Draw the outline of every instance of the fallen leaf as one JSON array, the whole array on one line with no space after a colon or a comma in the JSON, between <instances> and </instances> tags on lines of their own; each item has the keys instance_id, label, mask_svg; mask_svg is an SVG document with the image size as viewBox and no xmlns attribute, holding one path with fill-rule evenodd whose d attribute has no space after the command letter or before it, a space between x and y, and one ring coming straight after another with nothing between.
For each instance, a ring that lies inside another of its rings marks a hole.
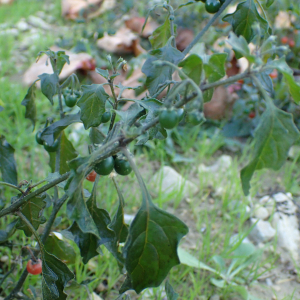
<instances>
[{"instance_id":1,"label":"fallen leaf","mask_svg":"<svg viewBox=\"0 0 300 300\"><path fill-rule=\"evenodd\" d=\"M179 28L177 31L176 41L176 45L178 50L183 51L192 41L194 37L194 34L192 30L185 28Z\"/></svg>"},{"instance_id":2,"label":"fallen leaf","mask_svg":"<svg viewBox=\"0 0 300 300\"><path fill-rule=\"evenodd\" d=\"M0 0L0 5L3 4L10 4L15 0Z\"/></svg>"},{"instance_id":3,"label":"fallen leaf","mask_svg":"<svg viewBox=\"0 0 300 300\"><path fill-rule=\"evenodd\" d=\"M158 26L158 24L152 20L148 20L142 33L142 28L145 21L145 18L143 17L132 17L126 20L125 21L125 26L129 29L136 33L145 38L149 37Z\"/></svg>"},{"instance_id":4,"label":"fallen leaf","mask_svg":"<svg viewBox=\"0 0 300 300\"><path fill-rule=\"evenodd\" d=\"M291 28L291 23L295 21L295 17L290 15L288 12L283 11L279 11L279 12L275 19L274 26L275 28L280 29L286 28L287 29Z\"/></svg>"},{"instance_id":5,"label":"fallen leaf","mask_svg":"<svg viewBox=\"0 0 300 300\"><path fill-rule=\"evenodd\" d=\"M204 113L205 117L211 119L216 120L220 120L229 116L232 112L232 108L234 104L238 97L238 95L234 93L230 94L228 90L225 87L221 86L215 89L213 96L211 100L211 101L204 103Z\"/></svg>"},{"instance_id":6,"label":"fallen leaf","mask_svg":"<svg viewBox=\"0 0 300 300\"><path fill-rule=\"evenodd\" d=\"M85 53L73 53L67 50L61 49L55 46L49 48L54 51L58 51L60 50L65 51L66 54L69 55L70 64L65 64L59 76L61 80L66 78L70 75L78 70L82 70L86 71L95 69L95 61L89 54ZM40 75L44 73L53 73L52 67L49 62L46 66L47 56L43 54L38 61L30 66L28 70L24 73L23 78L23 82L27 85L31 85L38 77ZM38 86L40 86L39 83L38 81Z\"/></svg>"},{"instance_id":7,"label":"fallen leaf","mask_svg":"<svg viewBox=\"0 0 300 300\"><path fill-rule=\"evenodd\" d=\"M132 53L137 56L140 54L145 52L145 50L140 46L139 41L139 37L129 29L125 27L123 27L118 30L115 35L111 36L106 33L105 32L103 37L97 41L97 46L102 49L108 52L113 53L124 54L128 54Z\"/></svg>"},{"instance_id":8,"label":"fallen leaf","mask_svg":"<svg viewBox=\"0 0 300 300\"><path fill-rule=\"evenodd\" d=\"M62 16L66 18L66 19L70 19L74 20L80 17L83 17L87 19L91 19L96 17L108 10L113 8L116 4L115 0L62 0Z\"/></svg>"}]
</instances>

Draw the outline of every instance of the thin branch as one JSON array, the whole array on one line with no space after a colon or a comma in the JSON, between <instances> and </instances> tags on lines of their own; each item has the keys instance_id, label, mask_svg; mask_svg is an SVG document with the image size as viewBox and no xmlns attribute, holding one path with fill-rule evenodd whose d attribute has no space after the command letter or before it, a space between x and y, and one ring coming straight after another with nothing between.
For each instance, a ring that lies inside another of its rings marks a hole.
<instances>
[{"instance_id":1,"label":"thin branch","mask_svg":"<svg viewBox=\"0 0 300 300\"><path fill-rule=\"evenodd\" d=\"M4 275L0 282L0 288L4 282L9 275L14 271L16 264L12 264L12 266L10 270Z\"/></svg>"},{"instance_id":2,"label":"thin branch","mask_svg":"<svg viewBox=\"0 0 300 300\"><path fill-rule=\"evenodd\" d=\"M45 178L44 180L42 180L33 185L31 185L31 188L33 188L45 182L46 182Z\"/></svg>"},{"instance_id":3,"label":"thin branch","mask_svg":"<svg viewBox=\"0 0 300 300\"><path fill-rule=\"evenodd\" d=\"M45 243L48 237L58 212L62 206L68 198L69 197L65 194L64 196L57 201L54 205L50 216L44 229L43 233L41 237L41 240L43 244ZM8 296L3 300L8 300L13 299L16 294L20 291L27 277L28 273L26 268L25 268L15 287L12 291L9 296ZM38 253L39 251L35 252Z\"/></svg>"},{"instance_id":4,"label":"thin branch","mask_svg":"<svg viewBox=\"0 0 300 300\"><path fill-rule=\"evenodd\" d=\"M199 41L209 28L218 18L223 12L227 7L233 0L226 0L226 1L221 7L218 12L214 15L206 25L198 34L194 39L187 47L182 53L186 55L192 49L195 44L199 42Z\"/></svg>"},{"instance_id":5,"label":"thin branch","mask_svg":"<svg viewBox=\"0 0 300 300\"><path fill-rule=\"evenodd\" d=\"M117 109L118 102L114 89L113 79L109 79L109 85L113 96L114 102L113 106L114 110ZM110 132L112 129L115 121L116 115L115 110L112 115L110 124L108 132Z\"/></svg>"},{"instance_id":6,"label":"thin branch","mask_svg":"<svg viewBox=\"0 0 300 300\"><path fill-rule=\"evenodd\" d=\"M35 237L39 245L40 249L40 251L44 247L42 242L36 231L33 226L30 222L26 217L27 216L23 215L21 211L17 211L15 214L19 216L21 219L26 225L30 230Z\"/></svg>"},{"instance_id":7,"label":"thin branch","mask_svg":"<svg viewBox=\"0 0 300 300\"><path fill-rule=\"evenodd\" d=\"M12 184L5 182L1 182L0 180L0 185L6 186L10 187L19 191L23 194L24 194L24 191L20 188Z\"/></svg>"},{"instance_id":8,"label":"thin branch","mask_svg":"<svg viewBox=\"0 0 300 300\"><path fill-rule=\"evenodd\" d=\"M64 196L57 200L57 201L54 205L50 216L42 234L41 239L42 242L45 243L48 237L57 214L62 206L66 201L68 199L68 195L66 193Z\"/></svg>"},{"instance_id":9,"label":"thin branch","mask_svg":"<svg viewBox=\"0 0 300 300\"><path fill-rule=\"evenodd\" d=\"M42 193L46 191L55 186L61 182L66 180L69 177L70 173L65 173L58 178L52 181L40 188L26 196L21 198L13 203L7 208L1 210L0 213L0 218L6 215L14 212L21 206L29 200Z\"/></svg>"}]
</instances>

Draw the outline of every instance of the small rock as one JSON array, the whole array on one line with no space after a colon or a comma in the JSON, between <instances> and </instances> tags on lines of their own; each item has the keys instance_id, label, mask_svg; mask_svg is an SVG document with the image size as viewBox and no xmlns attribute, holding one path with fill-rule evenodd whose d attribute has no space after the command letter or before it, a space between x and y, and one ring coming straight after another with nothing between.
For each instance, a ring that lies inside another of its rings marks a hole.
<instances>
[{"instance_id":1,"label":"small rock","mask_svg":"<svg viewBox=\"0 0 300 300\"><path fill-rule=\"evenodd\" d=\"M92 294L92 300L103 300L103 298L102 298L94 292Z\"/></svg>"},{"instance_id":2,"label":"small rock","mask_svg":"<svg viewBox=\"0 0 300 300\"><path fill-rule=\"evenodd\" d=\"M273 284L272 280L270 278L266 278L266 285L268 286L272 286Z\"/></svg>"},{"instance_id":3,"label":"small rock","mask_svg":"<svg viewBox=\"0 0 300 300\"><path fill-rule=\"evenodd\" d=\"M292 199L292 194L290 193L286 193L286 194L279 192L281 193L278 193L272 196L273 198L276 202L283 202L288 201Z\"/></svg>"},{"instance_id":4,"label":"small rock","mask_svg":"<svg viewBox=\"0 0 300 300\"><path fill-rule=\"evenodd\" d=\"M46 30L50 30L51 28L51 26L43 20L41 18L31 15L33 16L29 16L28 20L29 21L27 22L33 26Z\"/></svg>"},{"instance_id":5,"label":"small rock","mask_svg":"<svg viewBox=\"0 0 300 300\"><path fill-rule=\"evenodd\" d=\"M298 158L299 158L300 154L300 146L294 145L290 148L290 149L288 153L288 157L293 159Z\"/></svg>"},{"instance_id":6,"label":"small rock","mask_svg":"<svg viewBox=\"0 0 300 300\"><path fill-rule=\"evenodd\" d=\"M270 216L269 212L266 208L262 206L256 205L254 209L254 217L261 220L265 220Z\"/></svg>"},{"instance_id":7,"label":"small rock","mask_svg":"<svg viewBox=\"0 0 300 300\"><path fill-rule=\"evenodd\" d=\"M182 194L183 197L188 197L197 193L199 189L198 188L195 184L189 181L184 178L172 168L167 166L164 166L163 168L154 175L152 181L158 193L161 189L162 192L167 194L172 193L178 193Z\"/></svg>"},{"instance_id":8,"label":"small rock","mask_svg":"<svg viewBox=\"0 0 300 300\"><path fill-rule=\"evenodd\" d=\"M298 229L298 220L295 214L291 215L287 215L282 212L274 212L273 222L272 220L273 226L277 229L278 239L278 245L283 249L287 250L291 256L293 260L299 262L300 254L299 248L300 244L300 233Z\"/></svg>"},{"instance_id":9,"label":"small rock","mask_svg":"<svg viewBox=\"0 0 300 300\"><path fill-rule=\"evenodd\" d=\"M101 292L107 291L107 285L103 284L103 282L102 282L96 287L96 291L100 293Z\"/></svg>"},{"instance_id":10,"label":"small rock","mask_svg":"<svg viewBox=\"0 0 300 300\"><path fill-rule=\"evenodd\" d=\"M9 257L7 255L3 255L0 259L0 261L4 263L8 261L9 261Z\"/></svg>"},{"instance_id":11,"label":"small rock","mask_svg":"<svg viewBox=\"0 0 300 300\"><path fill-rule=\"evenodd\" d=\"M208 299L211 300L220 300L220 296L216 294L212 296Z\"/></svg>"},{"instance_id":12,"label":"small rock","mask_svg":"<svg viewBox=\"0 0 300 300\"><path fill-rule=\"evenodd\" d=\"M202 173L203 172L209 172L214 173L216 172L220 174L223 172L221 171L225 171L229 169L232 163L232 159L231 156L226 155L222 155L214 164L210 166L206 166L203 164L202 164L198 167L198 171Z\"/></svg>"},{"instance_id":13,"label":"small rock","mask_svg":"<svg viewBox=\"0 0 300 300\"><path fill-rule=\"evenodd\" d=\"M30 28L29 24L24 21L25 20L20 20L16 25L16 27L18 30L23 32L29 30Z\"/></svg>"},{"instance_id":14,"label":"small rock","mask_svg":"<svg viewBox=\"0 0 300 300\"><path fill-rule=\"evenodd\" d=\"M132 215L124 214L124 221L126 224L130 224L134 218L136 216Z\"/></svg>"},{"instance_id":15,"label":"small rock","mask_svg":"<svg viewBox=\"0 0 300 300\"><path fill-rule=\"evenodd\" d=\"M251 218L251 222L252 224L257 223L249 235L249 237L257 243L270 241L275 235L276 234L276 230L272 227L270 223L267 221L260 220L257 222L257 219L253 218Z\"/></svg>"},{"instance_id":16,"label":"small rock","mask_svg":"<svg viewBox=\"0 0 300 300\"><path fill-rule=\"evenodd\" d=\"M3 30L0 31L0 35L4 35L17 36L19 35L19 31L17 29L13 28L9 29Z\"/></svg>"}]
</instances>

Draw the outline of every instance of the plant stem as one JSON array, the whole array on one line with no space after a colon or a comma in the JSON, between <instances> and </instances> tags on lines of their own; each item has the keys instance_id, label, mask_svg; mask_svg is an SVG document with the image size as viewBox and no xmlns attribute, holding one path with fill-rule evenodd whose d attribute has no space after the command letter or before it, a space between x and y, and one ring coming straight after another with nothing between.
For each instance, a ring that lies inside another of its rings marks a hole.
<instances>
[{"instance_id":1,"label":"plant stem","mask_svg":"<svg viewBox=\"0 0 300 300\"><path fill-rule=\"evenodd\" d=\"M15 211L27 201L42 193L55 186L61 182L65 180L69 177L70 173L65 173L58 178L52 181L40 188L26 196L21 198L13 203L7 208L1 210L0 213L0 218Z\"/></svg>"},{"instance_id":2,"label":"plant stem","mask_svg":"<svg viewBox=\"0 0 300 300\"><path fill-rule=\"evenodd\" d=\"M23 212L17 211L15 214L19 216L24 223L28 226L30 230L33 234L35 237L39 245L41 251L43 248L43 244L41 240L36 231L30 222L22 213Z\"/></svg>"},{"instance_id":3,"label":"plant stem","mask_svg":"<svg viewBox=\"0 0 300 300\"><path fill-rule=\"evenodd\" d=\"M194 39L187 47L183 52L183 54L187 54L198 41L199 43L199 41L209 28L217 19L223 12L227 7L233 0L226 0L219 10L210 20L206 25L198 34Z\"/></svg>"},{"instance_id":4,"label":"plant stem","mask_svg":"<svg viewBox=\"0 0 300 300\"><path fill-rule=\"evenodd\" d=\"M109 79L109 85L113 96L114 102L113 106L114 110L117 109L118 102L117 98L115 94L113 82L113 79ZM116 115L115 110L112 115L110 124L108 132L110 132L112 129L115 121Z\"/></svg>"},{"instance_id":5,"label":"plant stem","mask_svg":"<svg viewBox=\"0 0 300 300\"><path fill-rule=\"evenodd\" d=\"M15 295L19 292L23 285L27 277L28 273L27 269L25 268L15 287L11 292L6 298L3 299L6 300L10 300L16 298Z\"/></svg>"},{"instance_id":6,"label":"plant stem","mask_svg":"<svg viewBox=\"0 0 300 300\"><path fill-rule=\"evenodd\" d=\"M53 207L51 214L45 227L43 233L41 237L41 240L43 244L45 243L48 237L57 214L62 206L68 198L68 196L66 193L64 196L57 200Z\"/></svg>"},{"instance_id":7,"label":"plant stem","mask_svg":"<svg viewBox=\"0 0 300 300\"><path fill-rule=\"evenodd\" d=\"M5 182L1 182L0 180L0 185L6 186L10 187L19 191L23 194L24 194L24 191L20 188L12 184Z\"/></svg>"},{"instance_id":8,"label":"plant stem","mask_svg":"<svg viewBox=\"0 0 300 300\"><path fill-rule=\"evenodd\" d=\"M42 180L40 181L35 184L30 187L33 188L45 182L47 180Z\"/></svg>"},{"instance_id":9,"label":"plant stem","mask_svg":"<svg viewBox=\"0 0 300 300\"><path fill-rule=\"evenodd\" d=\"M129 152L125 146L123 149L122 147L122 151L125 156L130 164L130 165L136 176L138 180L140 187L142 187L144 186L144 182L143 181L140 173L138 169Z\"/></svg>"},{"instance_id":10,"label":"plant stem","mask_svg":"<svg viewBox=\"0 0 300 300\"><path fill-rule=\"evenodd\" d=\"M66 194L58 200L54 205L50 216L44 229L43 233L41 237L41 240L43 244L45 243L48 237L51 230L51 228L55 220L57 213L68 198ZM14 295L18 293L22 287L27 277L28 273L26 268L25 268L15 287L12 291L9 296L8 296L3 300L9 300L14 298Z\"/></svg>"},{"instance_id":11,"label":"plant stem","mask_svg":"<svg viewBox=\"0 0 300 300\"><path fill-rule=\"evenodd\" d=\"M16 265L14 264L12 264L12 266L10 270L4 275L0 282L0 288L1 286L9 275L14 271Z\"/></svg>"}]
</instances>

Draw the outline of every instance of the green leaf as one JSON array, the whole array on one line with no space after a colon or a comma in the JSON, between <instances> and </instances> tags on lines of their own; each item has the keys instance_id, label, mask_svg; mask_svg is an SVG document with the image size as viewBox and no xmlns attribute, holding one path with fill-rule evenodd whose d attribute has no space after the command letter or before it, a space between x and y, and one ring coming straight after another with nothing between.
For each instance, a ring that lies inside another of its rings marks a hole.
<instances>
[{"instance_id":1,"label":"green leaf","mask_svg":"<svg viewBox=\"0 0 300 300\"><path fill-rule=\"evenodd\" d=\"M168 61L174 64L177 64L184 57L183 53L171 46L171 42L172 38L170 38L165 47L150 51L150 56L145 62L142 68L142 72L147 76L146 82L145 83L151 95L155 94L157 90L158 86L164 83L168 80L172 80L172 74L174 70L172 67L165 65L155 65L154 62L159 60L164 61Z\"/></svg>"},{"instance_id":2,"label":"green leaf","mask_svg":"<svg viewBox=\"0 0 300 300\"><path fill-rule=\"evenodd\" d=\"M16 226L19 221L20 220L16 219L14 221L10 223L6 226L5 230L0 230L0 244L5 242L14 234L16 230Z\"/></svg>"},{"instance_id":3,"label":"green leaf","mask_svg":"<svg viewBox=\"0 0 300 300\"><path fill-rule=\"evenodd\" d=\"M192 0L190 1L189 1L183 4L179 5L177 9L178 9L182 7L190 5L196 3L196 2Z\"/></svg>"},{"instance_id":4,"label":"green leaf","mask_svg":"<svg viewBox=\"0 0 300 300\"><path fill-rule=\"evenodd\" d=\"M101 134L100 130L94 127L91 127L89 132L89 136L92 143L95 144L100 144L104 141L105 137L103 134Z\"/></svg>"},{"instance_id":5,"label":"green leaf","mask_svg":"<svg viewBox=\"0 0 300 300\"><path fill-rule=\"evenodd\" d=\"M36 80L30 87L27 92L27 93L21 103L21 105L25 106L26 108L25 114L25 118L30 119L33 125L33 129L34 129L36 120L36 106L35 102L36 92Z\"/></svg>"},{"instance_id":6,"label":"green leaf","mask_svg":"<svg viewBox=\"0 0 300 300\"><path fill-rule=\"evenodd\" d=\"M168 280L165 283L165 290L167 295L167 299L170 300L177 300L179 295L180 294L176 293L171 285Z\"/></svg>"},{"instance_id":7,"label":"green leaf","mask_svg":"<svg viewBox=\"0 0 300 300\"><path fill-rule=\"evenodd\" d=\"M169 16L168 14L164 23L164 24L155 29L151 36L150 35L149 40L152 46L152 49L156 49L164 47L168 41L171 36L172 36L171 31Z\"/></svg>"},{"instance_id":8,"label":"green leaf","mask_svg":"<svg viewBox=\"0 0 300 300\"><path fill-rule=\"evenodd\" d=\"M267 9L268 8L273 4L275 0L267 0L266 5Z\"/></svg>"},{"instance_id":9,"label":"green leaf","mask_svg":"<svg viewBox=\"0 0 300 300\"><path fill-rule=\"evenodd\" d=\"M271 68L273 68L282 73L286 81L289 88L289 90L295 102L298 104L300 103L300 83L296 82L294 78L292 69L288 66L285 60L285 57L281 57L280 59L271 61L267 66Z\"/></svg>"},{"instance_id":10,"label":"green leaf","mask_svg":"<svg viewBox=\"0 0 300 300\"><path fill-rule=\"evenodd\" d=\"M206 55L201 55L201 56L203 63L203 67L205 74L206 79L208 83L211 83L219 80L225 76L226 74L226 70L225 65L227 57L227 53L216 53L218 54ZM205 91L203 95L204 99L205 102L210 101L213 95L214 89L210 89L206 91Z\"/></svg>"},{"instance_id":11,"label":"green leaf","mask_svg":"<svg viewBox=\"0 0 300 300\"><path fill-rule=\"evenodd\" d=\"M150 99L142 100L136 100L136 102L146 109L146 116L141 118L140 121L143 125L145 125L153 121L159 114L159 112L163 104L163 103L158 100L154 98L148 98ZM147 132L147 138L141 136L139 139L138 139L140 143L142 137L144 143L146 143L150 138L150 140L156 138L159 133L161 134L163 138L167 138L167 133L165 129L158 122L158 124L150 128Z\"/></svg>"},{"instance_id":12,"label":"green leaf","mask_svg":"<svg viewBox=\"0 0 300 300\"><path fill-rule=\"evenodd\" d=\"M217 274L220 273L207 265L200 261L185 250L183 248L179 247L178 250L178 254L180 261L180 263L195 268L206 270Z\"/></svg>"},{"instance_id":13,"label":"green leaf","mask_svg":"<svg viewBox=\"0 0 300 300\"><path fill-rule=\"evenodd\" d=\"M264 33L267 37L269 29L269 24L265 19L261 17L257 10L256 6L253 0L248 0L243 2L238 5L236 10L234 13L226 15L222 20L229 23L232 25L233 31L237 36L243 36L249 44L255 36L255 32L252 27L254 23L259 23L261 29L263 34Z\"/></svg>"},{"instance_id":14,"label":"green leaf","mask_svg":"<svg viewBox=\"0 0 300 300\"><path fill-rule=\"evenodd\" d=\"M101 68L96 68L96 72L106 79L108 80L109 78L109 74L108 70L100 69Z\"/></svg>"},{"instance_id":15,"label":"green leaf","mask_svg":"<svg viewBox=\"0 0 300 300\"><path fill-rule=\"evenodd\" d=\"M48 237L45 244L44 245L45 249L50 252L54 255L62 260L67 263L75 263L76 257L76 253L73 248L65 239L59 239L55 233L51 233Z\"/></svg>"},{"instance_id":16,"label":"green leaf","mask_svg":"<svg viewBox=\"0 0 300 300\"><path fill-rule=\"evenodd\" d=\"M115 235L115 241L117 245L126 241L128 234L128 226L124 221L124 210L125 202L122 194L117 183L113 177L113 181L118 194L119 200L119 205L117 211L112 220L109 226L110 229L114 231Z\"/></svg>"},{"instance_id":17,"label":"green leaf","mask_svg":"<svg viewBox=\"0 0 300 300\"><path fill-rule=\"evenodd\" d=\"M43 74L38 76L41 80L41 90L43 94L47 97L52 105L53 105L53 97L57 92L57 87L59 83L59 78L57 74L58 73L49 74L45 73Z\"/></svg>"},{"instance_id":18,"label":"green leaf","mask_svg":"<svg viewBox=\"0 0 300 300\"><path fill-rule=\"evenodd\" d=\"M66 285L70 280L74 279L74 274L68 269L67 265L53 255L49 253L43 249L42 254L42 288L43 300L51 300L56 299L60 300L64 300L68 297L63 291Z\"/></svg>"},{"instance_id":19,"label":"green leaf","mask_svg":"<svg viewBox=\"0 0 300 300\"><path fill-rule=\"evenodd\" d=\"M37 196L29 200L22 206L21 206L20 210L22 213L28 220L31 223L35 230L37 230L40 224L41 224L45 223L46 219L42 215L43 209L45 208L46 204L45 200L46 195L45 194L42 196ZM30 228L20 219L17 225L17 228L23 230L26 236L29 237L33 234Z\"/></svg>"},{"instance_id":20,"label":"green leaf","mask_svg":"<svg viewBox=\"0 0 300 300\"><path fill-rule=\"evenodd\" d=\"M251 55L250 50L246 41L244 37L242 36L237 37L234 33L231 32L229 35L229 38L227 42L231 45L233 49L236 53L236 57L239 58L243 56L244 57L251 63L253 63L256 61L256 57L253 55Z\"/></svg>"},{"instance_id":21,"label":"green leaf","mask_svg":"<svg viewBox=\"0 0 300 300\"><path fill-rule=\"evenodd\" d=\"M70 64L69 57L69 56L65 54L65 51L57 51L56 54L56 64L59 74L60 74L65 64L65 63ZM52 59L51 62L52 64Z\"/></svg>"},{"instance_id":22,"label":"green leaf","mask_svg":"<svg viewBox=\"0 0 300 300\"><path fill-rule=\"evenodd\" d=\"M203 62L201 58L196 54L190 54L185 60L181 61L178 65L180 67L182 67L182 71L198 85L200 85L201 78L203 66ZM180 77L183 79L185 78Z\"/></svg>"},{"instance_id":23,"label":"green leaf","mask_svg":"<svg viewBox=\"0 0 300 300\"><path fill-rule=\"evenodd\" d=\"M2 181L16 185L18 184L17 175L16 163L14 157L14 148L6 141L5 137L0 135L0 168L2 175Z\"/></svg>"},{"instance_id":24,"label":"green leaf","mask_svg":"<svg viewBox=\"0 0 300 300\"><path fill-rule=\"evenodd\" d=\"M97 236L89 233L83 233L75 222L71 227L69 231L73 233L74 240L80 249L81 255L83 259L83 263L87 263L90 259L99 254L99 246L110 242L115 239L115 233L111 229L107 228L111 221L108 213L106 210L97 208L96 193L97 181L95 181L92 193L86 204L90 214L94 221L98 230L98 236L100 236L100 240Z\"/></svg>"},{"instance_id":25,"label":"green leaf","mask_svg":"<svg viewBox=\"0 0 300 300\"><path fill-rule=\"evenodd\" d=\"M96 225L88 209L87 204L84 199L83 192L82 182L84 178L80 176L78 179L82 178L81 179L81 180L78 184L76 190L73 191L68 201L67 206L67 215L69 219L76 222L82 232L86 233L90 233L96 235L99 239L100 237Z\"/></svg>"},{"instance_id":26,"label":"green leaf","mask_svg":"<svg viewBox=\"0 0 300 300\"><path fill-rule=\"evenodd\" d=\"M279 170L286 160L288 156L288 150L299 138L299 132L293 121L292 115L279 109L272 103L272 100L269 96L266 100L267 107L261 118L260 123L255 132L254 137L254 151L251 162L247 166L242 169L241 174L242 185L245 195L249 195L250 185L250 181L255 171L265 168L270 168L275 170Z\"/></svg>"},{"instance_id":27,"label":"green leaf","mask_svg":"<svg viewBox=\"0 0 300 300\"><path fill-rule=\"evenodd\" d=\"M262 72L256 75L263 87L272 97L274 95L274 91L273 82L268 73L266 72Z\"/></svg>"},{"instance_id":28,"label":"green leaf","mask_svg":"<svg viewBox=\"0 0 300 300\"><path fill-rule=\"evenodd\" d=\"M67 115L62 119L58 121L53 123L49 126L43 130L41 137L43 141L47 142L51 146L57 138L64 129L71 124L78 122L80 122L80 113L76 113L78 114L71 114Z\"/></svg>"},{"instance_id":29,"label":"green leaf","mask_svg":"<svg viewBox=\"0 0 300 300\"><path fill-rule=\"evenodd\" d=\"M188 227L180 220L176 217L160 209L154 205L143 181L139 177L139 182L143 197L142 205L130 226L128 239L124 247L125 265L127 272L127 277L120 290L120 293L124 292L129 289L134 289L138 294L144 289L150 287L156 287L160 285L165 278L172 267L180 263L177 253L178 244L181 238L188 233Z\"/></svg>"},{"instance_id":30,"label":"green leaf","mask_svg":"<svg viewBox=\"0 0 300 300\"><path fill-rule=\"evenodd\" d=\"M38 54L45 53L50 59L53 71L57 70L58 74L60 74L64 65L66 63L70 64L69 57L69 56L65 54L65 51L59 51L55 52L49 49L46 51L42 51Z\"/></svg>"},{"instance_id":31,"label":"green leaf","mask_svg":"<svg viewBox=\"0 0 300 300\"><path fill-rule=\"evenodd\" d=\"M70 232L72 233L74 242L76 243L79 248L83 263L85 264L92 258L100 254L98 250L99 244L100 239L98 238L94 235L89 233L85 233L81 231L76 222L75 221L69 229Z\"/></svg>"},{"instance_id":32,"label":"green leaf","mask_svg":"<svg viewBox=\"0 0 300 300\"><path fill-rule=\"evenodd\" d=\"M72 144L67 138L64 132L63 131L61 135L60 148L60 159L59 174L63 174L69 171L70 169L68 162L69 161L77 157L78 155L77 151L75 149ZM52 172L55 172L56 152L51 152L49 153L50 157L50 165Z\"/></svg>"},{"instance_id":33,"label":"green leaf","mask_svg":"<svg viewBox=\"0 0 300 300\"><path fill-rule=\"evenodd\" d=\"M203 64L204 69L207 80L210 83L217 81L224 77L226 74L226 70L225 65L227 57L227 53L216 53L218 54L208 55L202 56Z\"/></svg>"},{"instance_id":34,"label":"green leaf","mask_svg":"<svg viewBox=\"0 0 300 300\"><path fill-rule=\"evenodd\" d=\"M119 110L115 110L115 111L121 118L124 123L125 126L129 126L133 124L138 118L142 116L144 111L143 107L138 104L139 103L134 103L125 111Z\"/></svg>"},{"instance_id":35,"label":"green leaf","mask_svg":"<svg viewBox=\"0 0 300 300\"><path fill-rule=\"evenodd\" d=\"M106 100L110 97L106 93L102 85L96 84L90 85L83 85L82 88L83 93L81 97L77 103L81 110L81 119L84 125L85 129L92 127L96 127L100 125L102 116L105 111L105 106Z\"/></svg>"},{"instance_id":36,"label":"green leaf","mask_svg":"<svg viewBox=\"0 0 300 300\"><path fill-rule=\"evenodd\" d=\"M117 211L109 225L109 228L114 231L115 235L113 240L112 240L108 243L105 244L105 246L114 256L117 260L119 264L124 265L124 260L123 256L121 252L119 252L119 244L125 242L127 238L128 234L128 227L126 223L125 225L124 218L124 208L125 204L124 199L120 190L114 178L112 178L113 181L117 191L119 199L119 205Z\"/></svg>"}]
</instances>

